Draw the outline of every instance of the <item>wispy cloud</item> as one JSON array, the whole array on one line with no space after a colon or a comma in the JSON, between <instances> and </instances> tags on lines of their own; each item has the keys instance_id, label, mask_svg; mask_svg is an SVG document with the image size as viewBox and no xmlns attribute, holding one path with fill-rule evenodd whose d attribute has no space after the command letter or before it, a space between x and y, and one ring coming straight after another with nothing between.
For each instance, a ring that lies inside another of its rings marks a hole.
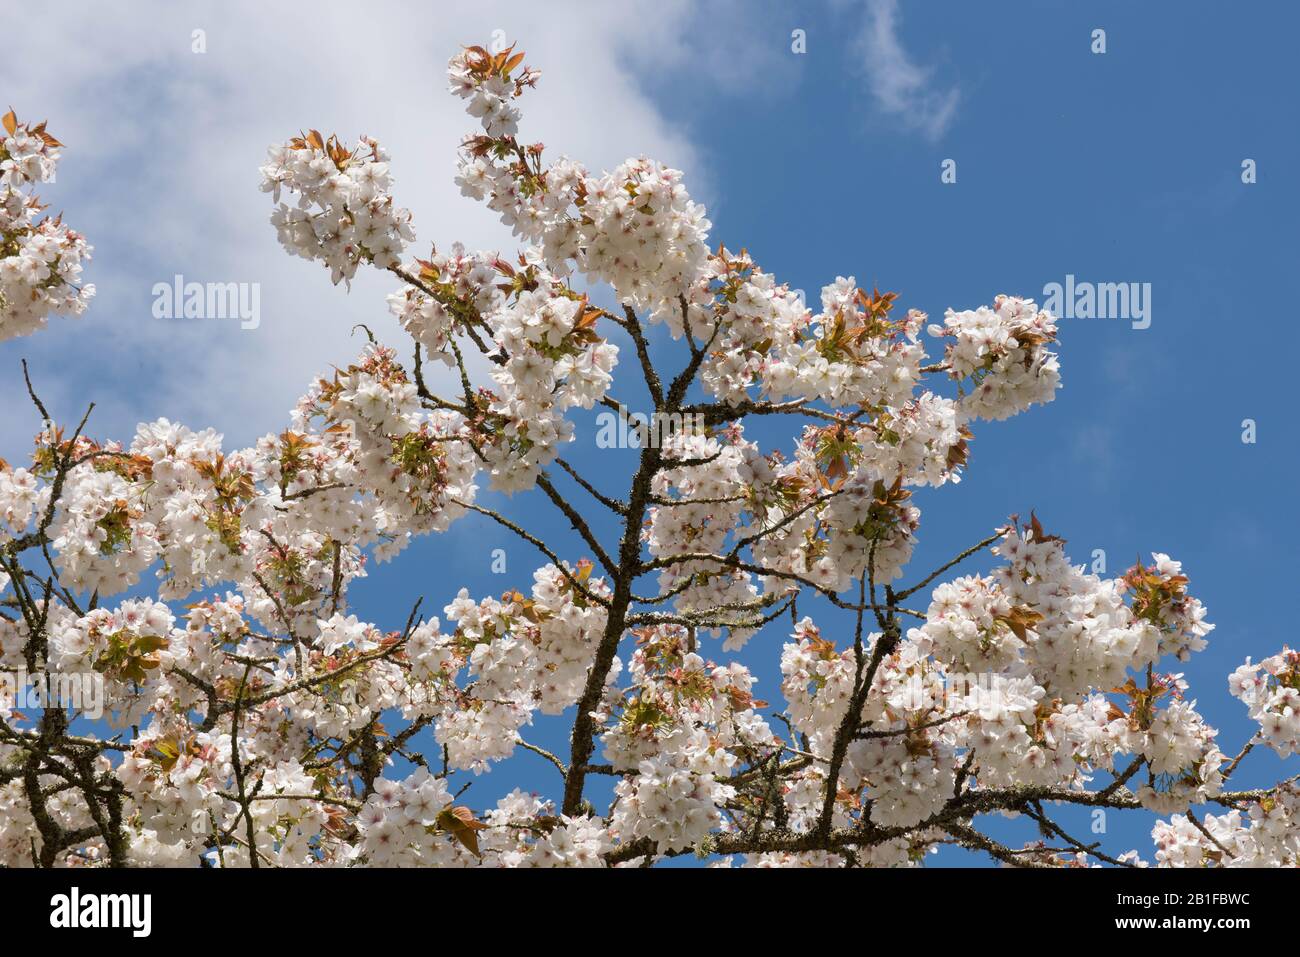
<instances>
[{"instance_id":1,"label":"wispy cloud","mask_svg":"<svg viewBox=\"0 0 1300 957\"><path fill-rule=\"evenodd\" d=\"M918 65L904 48L899 35L900 20L898 0L866 0L867 20L859 37L869 89L879 109L888 114L899 117L906 125L933 140L942 135L955 116L960 94L956 87L940 88L933 81L933 69Z\"/></svg>"}]
</instances>

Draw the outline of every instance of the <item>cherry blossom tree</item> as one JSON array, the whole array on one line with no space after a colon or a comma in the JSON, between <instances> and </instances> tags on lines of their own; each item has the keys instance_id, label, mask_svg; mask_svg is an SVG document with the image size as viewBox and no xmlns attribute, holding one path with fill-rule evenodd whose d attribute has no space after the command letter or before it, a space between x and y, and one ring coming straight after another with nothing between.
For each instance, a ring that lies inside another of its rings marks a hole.
<instances>
[{"instance_id":1,"label":"cherry blossom tree","mask_svg":"<svg viewBox=\"0 0 1300 957\"><path fill-rule=\"evenodd\" d=\"M371 137L349 142L311 130L272 148L262 174L280 242L346 285L361 267L387 271L398 285L387 304L411 340L399 350L372 339L356 360L309 385L282 432L229 451L218 434L156 419L125 443L91 439L87 422L56 424L28 379L41 427L30 465L0 464L0 673L90 678L103 684L103 718L52 699L37 708L0 707L0 865L159 865L641 866L685 853L743 866L908 866L953 843L1015 866L1300 864L1300 789L1294 777L1265 790L1231 790L1229 780L1253 747L1292 756L1300 745L1300 654L1288 649L1234 671L1229 685L1260 729L1228 758L1167 661L1196 654L1212 629L1179 563L1160 553L1111 580L1084 571L1036 518L1012 518L935 570L910 566L921 518L912 490L958 483L978 421L1004 419L1052 399L1059 385L1054 317L1011 295L936 322L842 276L823 288L817 312L744 253L709 246L709 222L675 170L641 157L602 174L519 140L519 100L540 78L519 52L466 48L449 63L451 88L481 127L463 141L458 184L511 227L522 247L513 257L446 246L415 258L413 216L393 199L388 153ZM38 331L51 313L81 313L94 291L79 278L91 248L27 191L52 176L61 143L9 112L0 150L0 340ZM495 599L458 592L435 618L419 602L373 624L349 613L349 586L413 542L470 516L505 528L540 559L531 581ZM644 442L622 489L610 474L584 475L561 455L582 409L627 414L642 403L667 420L698 423ZM1162 814L1149 847L1114 856L1057 822L1066 806ZM477 496L482 482L562 515L583 548L571 556ZM485 777L469 798L463 782L524 749L555 772L542 796ZM738 656L774 655L780 629L781 703L756 700L754 676ZM1042 840L1015 848L980 827L994 813L1035 821ZM553 754L525 738L541 716L568 723L568 753ZM746 421L790 424L790 447L765 450L745 436ZM987 551L1001 562L993 574L957 576L959 565Z\"/></svg>"}]
</instances>

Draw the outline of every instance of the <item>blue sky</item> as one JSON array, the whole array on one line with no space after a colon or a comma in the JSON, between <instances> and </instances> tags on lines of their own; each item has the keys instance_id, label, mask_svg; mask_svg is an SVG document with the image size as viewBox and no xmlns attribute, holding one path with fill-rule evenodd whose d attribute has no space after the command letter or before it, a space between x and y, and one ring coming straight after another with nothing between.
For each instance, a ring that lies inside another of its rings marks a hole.
<instances>
[{"instance_id":1,"label":"blue sky","mask_svg":"<svg viewBox=\"0 0 1300 957\"><path fill-rule=\"evenodd\" d=\"M1179 559L1217 627L1207 649L1179 668L1230 755L1252 732L1242 706L1227 694L1226 675L1247 656L1263 657L1296 640L1272 606L1295 591L1292 382L1284 366L1300 335L1288 312L1296 257L1298 131L1285 112L1300 71L1291 47L1300 14L1279 4L929 3L842 2L825 4L664 4L654 17L633 21L573 6L572 29L513 4L451 5L436 22L399 4L379 5L387 24L357 25L331 4L297 41L322 55L301 69L283 64L284 43L253 33L254 7L203 5L110 17L89 4L67 29L40 11L13 25L32 60L51 48L82 55L57 79L16 70L0 84L23 118L47 116L67 155L48 197L98 248L89 274L101 292L87 317L0 347L0 455L17 459L36 423L17 395L18 358L26 356L61 417L99 401L98 434L126 437L135 420L163 415L220 428L236 446L278 427L310 374L356 354L346 329L361 320L398 342L381 300L390 284L367 277L348 294L330 287L322 269L279 252L255 178L265 144L308 126L375 135L393 148L398 200L414 209L420 241L506 248L502 232L450 184L453 145L469 125L439 79L454 48L502 27L545 76L526 101L523 134L600 166L643 152L684 167L692 193L709 207L713 241L748 248L763 267L810 296L840 274L899 293L902 308L972 308L1003 292L1042 299L1045 284L1066 280L1151 283L1150 328L1111 318L1061 321L1062 389L1054 403L1001 423L979 423L963 482L916 496L924 516L910 581L1031 507L1079 563L1103 548L1111 575L1156 549ZM539 558L485 519L467 518L354 587L354 612L398 628L417 594L438 612L463 584L477 597L527 585ZM253 332L153 320L149 289L179 271L194 279L260 281L263 325ZM524 753L476 780L465 799L480 807L517 784L555 795L559 775L539 757ZM634 453L597 450L589 428L566 454L609 492L624 492ZM487 497L575 559L584 551L541 499ZM760 677L759 696L779 703L777 662L787 623L754 637L743 656ZM1106 848L1150 853L1150 814L1110 815ZM356 52L350 44L380 43L387 55L343 78L325 75L326 55ZM1243 788L1277 780L1282 762L1256 752L1233 778ZM525 736L560 753L567 750L561 723L542 719ZM790 447L785 432L752 427L765 446ZM190 53L190 28L207 29L208 53ZM492 549L507 549L508 574L490 573ZM1256 160L1258 183L1241 183L1244 159ZM1090 52L1095 28L1106 30L1106 53ZM806 31L806 53L790 51L794 29ZM1242 421L1256 421L1257 442L1242 443ZM996 823L997 833L1029 835L1023 824ZM956 161L956 183L939 180L946 159ZM837 619L827 611L818 622L834 635ZM947 850L938 863L969 862ZM678 356L663 336L657 353Z\"/></svg>"}]
</instances>

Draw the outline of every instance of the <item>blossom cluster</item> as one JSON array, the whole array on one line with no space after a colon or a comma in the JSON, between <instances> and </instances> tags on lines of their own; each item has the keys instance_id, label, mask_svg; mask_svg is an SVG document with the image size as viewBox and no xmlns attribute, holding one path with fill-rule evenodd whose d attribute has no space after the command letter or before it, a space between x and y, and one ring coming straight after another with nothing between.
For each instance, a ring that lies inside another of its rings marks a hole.
<instances>
[{"instance_id":1,"label":"blossom cluster","mask_svg":"<svg viewBox=\"0 0 1300 957\"><path fill-rule=\"evenodd\" d=\"M736 661L723 667L707 661L690 647L689 635L679 626L658 626L636 633L637 646L628 668L632 687L605 704L613 725L602 738L606 753L615 768L636 769L617 784L610 822L611 835L625 842L647 839L666 851L682 850L698 844L723 823L723 809L737 793L727 779L745 757L769 753L776 740L765 719L756 713L752 674Z\"/></svg>"},{"instance_id":2,"label":"blossom cluster","mask_svg":"<svg viewBox=\"0 0 1300 957\"><path fill-rule=\"evenodd\" d=\"M1157 865L1165 867L1294 867L1300 864L1300 790L1293 785L1279 787L1263 797L1250 801L1245 810L1233 809L1220 815L1208 814L1198 822L1188 815L1175 814L1167 821L1158 821L1153 830Z\"/></svg>"},{"instance_id":3,"label":"blossom cluster","mask_svg":"<svg viewBox=\"0 0 1300 957\"><path fill-rule=\"evenodd\" d=\"M390 193L389 154L372 138L362 136L352 148L344 145L335 137L326 140L314 130L269 149L269 162L261 168L263 191L271 193L277 206L272 216L279 240L287 251L303 258L321 261L330 271L332 282L350 281L361 263L368 262L384 269L398 264L404 247L415 238L409 210L395 206ZM285 190L296 200L292 207L280 199Z\"/></svg>"},{"instance_id":4,"label":"blossom cluster","mask_svg":"<svg viewBox=\"0 0 1300 957\"><path fill-rule=\"evenodd\" d=\"M1281 652L1254 664L1249 659L1229 677L1230 692L1247 706L1251 718L1260 724L1260 739L1284 758L1300 752L1300 653L1286 648Z\"/></svg>"},{"instance_id":5,"label":"blossom cluster","mask_svg":"<svg viewBox=\"0 0 1300 957\"><path fill-rule=\"evenodd\" d=\"M465 807L455 805L444 781L419 768L403 781L382 780L361 811L356 822L360 838L353 859L371 866L465 867L470 866L529 867L586 867L603 865L601 854L610 847L605 831L585 816L556 816L548 802L516 790L499 801L483 822L476 820Z\"/></svg>"},{"instance_id":6,"label":"blossom cluster","mask_svg":"<svg viewBox=\"0 0 1300 957\"><path fill-rule=\"evenodd\" d=\"M96 292L93 285L81 282L84 263L90 260L92 249L84 237L64 224L61 216L40 215L45 208L36 194L23 189L53 181L62 144L46 131L45 124L19 123L12 110L4 115L0 137L0 341L32 333L44 327L51 314L81 315Z\"/></svg>"},{"instance_id":7,"label":"blossom cluster","mask_svg":"<svg viewBox=\"0 0 1300 957\"><path fill-rule=\"evenodd\" d=\"M930 326L930 335L951 339L945 350L945 362L953 379L969 383L973 391L962 399L963 410L970 418L1004 419L1035 404L1050 401L1059 385L1059 367L1056 355L1045 348L1056 338L1055 320L1048 312L1037 310L1033 301L999 295L991 306L960 312L948 310L942 326Z\"/></svg>"},{"instance_id":8,"label":"blossom cluster","mask_svg":"<svg viewBox=\"0 0 1300 957\"><path fill-rule=\"evenodd\" d=\"M524 146L515 137L520 112L513 101L540 76L528 66L518 72L522 55L507 51L494 55L473 46L452 59L449 69L452 91L468 100L467 111L480 120L483 132L465 139L458 178L463 194L486 202L516 234L540 248L545 264L559 276L575 269L592 281L610 283L621 299L646 309L681 296L705 273L709 256L707 237L710 226L703 208L690 199L681 172L644 157L630 159L615 169L597 176L565 157L543 169L540 144Z\"/></svg>"}]
</instances>

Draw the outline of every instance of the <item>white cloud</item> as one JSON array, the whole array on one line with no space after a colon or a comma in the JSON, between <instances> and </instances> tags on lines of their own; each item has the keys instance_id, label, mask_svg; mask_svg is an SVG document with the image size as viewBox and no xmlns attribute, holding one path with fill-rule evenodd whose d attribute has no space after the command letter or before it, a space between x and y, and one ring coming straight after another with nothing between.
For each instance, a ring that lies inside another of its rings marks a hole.
<instances>
[{"instance_id":1,"label":"white cloud","mask_svg":"<svg viewBox=\"0 0 1300 957\"><path fill-rule=\"evenodd\" d=\"M960 96L957 87L942 89L932 83L932 70L918 65L903 47L899 35L900 20L898 0L866 0L867 17L860 38L869 89L878 107L884 112L898 117L930 139L936 139L943 134L954 117Z\"/></svg>"},{"instance_id":2,"label":"white cloud","mask_svg":"<svg viewBox=\"0 0 1300 957\"><path fill-rule=\"evenodd\" d=\"M45 118L66 147L57 182L42 195L96 246L88 277L99 293L83 320L58 319L38 335L0 345L0 456L20 457L37 425L21 382L19 358L29 357L38 387L60 421L78 416L89 400L99 403L90 428L95 436L129 438L136 422L165 415L196 427L213 426L240 445L282 426L288 409L312 377L357 355L361 342L349 332L360 321L391 342L401 341L382 299L396 284L375 273L359 276L350 294L331 286L324 268L283 253L267 220L272 203L256 186L266 146L306 128L376 136L392 151L396 198L415 213L418 252L460 240L472 248L513 250L516 244L488 210L460 196L453 182L456 145L474 123L446 90L445 63L461 44L488 41L500 29L543 71L542 83L524 101L523 137L545 141L548 157L568 153L599 169L644 153L687 170L694 192L702 192L696 151L642 90L637 73L676 60L694 14L686 0L660 0L653 17L630 17L613 5L579 3L367 4L317 3L294 12L261 2L105 4L94 1L33 8L7 26L5 98L23 118ZM261 328L242 332L236 322L187 323L152 318L152 287L180 272L187 280L261 283ZM206 30L206 53L191 52L191 31Z\"/></svg>"}]
</instances>

